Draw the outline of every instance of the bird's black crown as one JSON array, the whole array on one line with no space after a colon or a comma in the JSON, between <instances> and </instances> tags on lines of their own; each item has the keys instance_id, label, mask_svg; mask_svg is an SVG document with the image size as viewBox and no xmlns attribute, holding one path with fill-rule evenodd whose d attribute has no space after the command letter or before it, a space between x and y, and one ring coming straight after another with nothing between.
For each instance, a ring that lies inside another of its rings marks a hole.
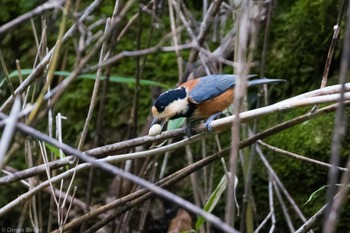
<instances>
[{"instance_id":1,"label":"bird's black crown","mask_svg":"<svg viewBox=\"0 0 350 233\"><path fill-rule=\"evenodd\" d=\"M170 90L161 94L156 100L154 105L159 113L163 112L168 105L176 100L186 98L186 91L184 87L180 87L182 88Z\"/></svg>"}]
</instances>

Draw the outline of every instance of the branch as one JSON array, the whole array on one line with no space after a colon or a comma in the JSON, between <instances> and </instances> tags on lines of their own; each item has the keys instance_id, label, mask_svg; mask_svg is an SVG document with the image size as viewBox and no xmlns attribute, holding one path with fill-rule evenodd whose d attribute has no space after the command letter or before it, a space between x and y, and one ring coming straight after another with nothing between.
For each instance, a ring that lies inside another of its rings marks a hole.
<instances>
[{"instance_id":1,"label":"branch","mask_svg":"<svg viewBox=\"0 0 350 233\"><path fill-rule=\"evenodd\" d=\"M75 156L78 158L115 175L121 177L145 188L146 188L155 194L161 197L173 202L182 207L198 215L203 216L206 220L225 232L237 233L237 231L220 220L219 218L212 214L205 211L199 207L189 202L170 192L159 187L154 184L147 181L139 177L107 163L103 161L97 160L90 156L54 139L22 123L17 123L17 128L24 133L35 137L41 140L51 144L56 147L60 148L67 153ZM15 204L18 204L16 200L11 202L4 207L0 209L0 216L3 216L7 212L12 209ZM26 200L29 196L22 194L20 199ZM0 118L4 119L8 117L1 113ZM32 190L38 187L38 186L32 189Z\"/></svg>"},{"instance_id":2,"label":"branch","mask_svg":"<svg viewBox=\"0 0 350 233\"><path fill-rule=\"evenodd\" d=\"M196 39L197 43L200 48L202 46L211 26L212 22L219 10L222 2L222 0L215 0L217 1L213 1L206 15L205 16L200 28L200 31L197 38ZM196 49L192 49L189 56L189 60L184 73L184 77L182 79L183 83L185 81L190 73L189 72L190 64L194 63L198 56L199 51Z\"/></svg>"},{"instance_id":3,"label":"branch","mask_svg":"<svg viewBox=\"0 0 350 233\"><path fill-rule=\"evenodd\" d=\"M245 122L256 118L262 116L269 114L273 112L278 112L283 111L297 107L317 104L331 102L337 102L340 98L340 94L332 94L332 95L313 97L308 98L304 99L298 99L289 101L285 101L268 106L253 110L244 112L242 112L239 116L242 122ZM212 122L212 126L215 130L219 130L228 127L235 118L235 116L230 116L223 118L219 119ZM346 93L343 100L350 101L350 93Z\"/></svg>"},{"instance_id":4,"label":"branch","mask_svg":"<svg viewBox=\"0 0 350 233\"><path fill-rule=\"evenodd\" d=\"M95 66L90 67L87 71L93 71L99 68L109 66L115 63L125 57L135 57L146 56L144 55L160 52L170 52L192 48L197 48L197 47L196 43L191 42L186 44L174 46L166 46L162 47L161 45L157 45L149 48L139 50L131 51L123 51L116 55L115 55Z\"/></svg>"},{"instance_id":5,"label":"branch","mask_svg":"<svg viewBox=\"0 0 350 233\"><path fill-rule=\"evenodd\" d=\"M347 196L348 190L348 184L350 181L350 173L348 172L343 173L341 178L342 186L339 193L339 198L333 199L336 192L336 187L335 185L338 179L338 171L336 168L340 161L343 137L344 139L346 132L346 128L348 121L345 112L345 105L343 101L346 97L345 85L348 79L350 58L350 5L348 0L348 4L346 16L345 36L344 34L342 53L340 65L339 82L342 86L340 99L340 103L337 108L335 118L335 123L332 137L331 152L330 162L332 165L328 172L328 182L327 195L326 193L328 207L326 209L325 219L323 223L323 233L331 233L336 231L340 211ZM347 165L348 170L350 167L350 158L348 158Z\"/></svg>"},{"instance_id":6,"label":"branch","mask_svg":"<svg viewBox=\"0 0 350 233\"><path fill-rule=\"evenodd\" d=\"M53 1L48 1L32 10L20 16L1 26L0 27L0 35L5 32L15 27L19 24L26 22L31 18L32 18L37 15L41 14L45 11L52 9L58 8L62 6L63 0L57 0Z\"/></svg>"},{"instance_id":7,"label":"branch","mask_svg":"<svg viewBox=\"0 0 350 233\"><path fill-rule=\"evenodd\" d=\"M118 210L99 223L102 225L107 223L144 201L153 196L147 189L141 189L124 197L118 199L93 211L91 211L69 223L65 226L67 230L77 226L81 223L90 219L104 212L114 209ZM296 125L327 113L333 112L336 108L337 104L335 104L321 109L311 114L306 114L294 119L275 126L240 142L239 147L241 149L251 145L260 139L262 140L272 135L292 127ZM219 152L198 161L180 170L155 183L162 187L167 187L177 182L205 166L227 155L231 147L224 149ZM307 221L306 220L290 196L277 176L274 177L277 183L283 190L285 195L292 204L296 211L303 221ZM105 158L108 160L109 157Z\"/></svg>"},{"instance_id":8,"label":"branch","mask_svg":"<svg viewBox=\"0 0 350 233\"><path fill-rule=\"evenodd\" d=\"M257 143L262 146L274 152L294 158L305 161L311 163L319 165L324 167L329 168L332 166L331 164L327 163L317 160L312 159L305 156L303 156L287 151L270 145L260 140L258 140ZM337 170L338 169L342 171L348 171L348 169L346 168L341 167L337 166Z\"/></svg>"},{"instance_id":9,"label":"branch","mask_svg":"<svg viewBox=\"0 0 350 233\"><path fill-rule=\"evenodd\" d=\"M297 233L305 233L310 231L314 225L314 224L320 220L324 213L327 206L327 204L326 204L309 219L300 227L294 232Z\"/></svg>"},{"instance_id":10,"label":"branch","mask_svg":"<svg viewBox=\"0 0 350 233\"><path fill-rule=\"evenodd\" d=\"M175 129L177 130L165 131L161 135L153 136L145 136L108 145L88 150L85 153L95 157L100 157L112 154L118 151L136 147L142 145L146 145L172 138L182 137L186 135L185 128ZM110 157L106 158L106 161L111 162L118 162L127 159L146 157L158 153L163 153L166 151L173 150L177 148L189 144L188 140L184 139L185 140L166 146L152 150L123 155L117 155L114 157ZM0 177L0 184L12 182L35 175L36 175L45 171L45 167L42 165L24 170L14 174L2 177ZM240 117L243 123L254 118L279 110L278 102L277 104L241 113ZM307 117L311 118L318 115L334 111L335 104L324 108L323 108L314 113L304 115L295 119L293 124L298 124L303 121ZM230 123L227 123L228 119L232 119L232 115L231 116L213 121L212 124L217 128L223 129L224 128L228 128ZM71 158L67 157L65 161L54 161L49 163L50 169L52 169L67 165L71 162ZM321 90L310 92L315 94L317 91L321 91L325 96L327 89L331 94L339 85L328 87ZM205 124L201 124L192 130L197 133L206 132ZM199 136L190 137L192 141L196 141L206 136L205 135ZM288 105L291 109L293 106L287 101L281 101L281 105ZM274 134L278 128L270 128L269 135ZM260 138L260 133L253 137L255 141ZM297 99L292 98L290 102L298 103ZM223 122L224 125L217 124L217 122ZM347 107L350 103L348 100L346 103ZM289 122L284 126L288 127ZM345 86L350 87L350 83ZM286 109L286 106L285 106L281 109Z\"/></svg>"},{"instance_id":11,"label":"branch","mask_svg":"<svg viewBox=\"0 0 350 233\"><path fill-rule=\"evenodd\" d=\"M62 159L53 161L46 164L43 164L33 167L20 171L14 173L6 176L0 177L0 185L3 184L10 183L16 181L25 179L45 172L47 166L51 170L59 168L68 165L73 164L73 156L69 156ZM5 170L8 170L7 166L6 168L5 166Z\"/></svg>"},{"instance_id":12,"label":"branch","mask_svg":"<svg viewBox=\"0 0 350 233\"><path fill-rule=\"evenodd\" d=\"M257 140L266 138L273 134L275 134L289 128L323 114L329 113L334 111L337 105L336 103L332 105L318 110L311 114L306 114L301 116L297 118L283 123L276 126L272 128L259 133L247 139L240 142L239 147L243 148L252 144ZM45 181L28 192L22 195L15 200L10 203L11 207L13 207L21 203L29 198L37 192L44 188L48 186L50 182L54 183L64 178L72 175L74 168L65 172L54 177L49 181ZM227 148L219 153L201 160L197 162L198 166L194 171L210 163L216 159L220 159L222 155L227 152L231 148ZM77 172L85 169L93 165L89 163L83 163L85 164L80 164L75 168ZM3 214L2 211L6 211L7 206L0 209L0 216ZM186 172L181 169L181 174L186 176ZM97 210L96 214L101 213ZM107 157L106 160L107 160L112 157ZM119 203L120 199L116 201ZM146 188L144 191L146 192Z\"/></svg>"},{"instance_id":13,"label":"branch","mask_svg":"<svg viewBox=\"0 0 350 233\"><path fill-rule=\"evenodd\" d=\"M19 95L23 93L32 82L43 72L50 60L54 50L55 50L55 45L45 56L37 66L33 69L31 73L16 89L14 93L15 95ZM71 27L65 34L62 40L62 44L72 37L76 31L78 27L78 24L83 22L91 13L94 10L101 4L102 0L96 0L92 3L91 3L89 7L87 8L79 19L77 23L74 23ZM0 108L1 112L5 110L12 102L13 100L13 96L11 95L3 104Z\"/></svg>"},{"instance_id":14,"label":"branch","mask_svg":"<svg viewBox=\"0 0 350 233\"><path fill-rule=\"evenodd\" d=\"M329 113L334 111L337 105L338 104L333 104L333 105L320 109L310 114L306 114L301 116L297 118L283 123L276 126L272 128L259 133L247 139L240 142L240 149L250 145L259 139L263 139L273 134L277 133L301 123L324 114ZM74 172L74 170L81 171L92 166L92 164L88 163L79 164L76 168L62 173L48 180L41 183L26 193L23 194L5 206L0 209L0 216L2 216L9 211L15 206L29 199L30 197L49 185L50 182L54 183L59 181L64 178L71 176ZM229 148L226 150L224 150L219 153L201 160L194 164L199 166L194 171L210 163L216 159L221 158L221 153L227 152ZM56 145L56 146L66 151L67 146L69 150L68 153L72 154L71 148L64 144L60 143ZM27 130L31 130L31 128L22 124L19 124ZM209 135L207 134L200 134L193 137L198 137L198 141L203 135ZM6 116L0 112L0 118L4 118ZM46 140L57 142L53 139L49 138ZM185 174L181 169L181 174L186 176L186 172ZM42 136L46 136L39 132L35 131ZM107 157L106 160L107 160L111 157ZM143 190L146 192L147 189ZM27 133L34 135L28 132ZM54 144L50 142L48 143ZM193 140L193 138L190 139Z\"/></svg>"},{"instance_id":15,"label":"branch","mask_svg":"<svg viewBox=\"0 0 350 233\"><path fill-rule=\"evenodd\" d=\"M286 100L276 104L240 113L240 117L242 123L274 112L284 111L290 109L297 107L309 105L313 105L317 103L336 102L339 98L339 94L335 94L331 95L309 98L301 99L296 99L292 98L291 101ZM185 136L186 132L184 128L164 132L160 135L154 136L146 136L124 141L92 149L85 152L94 157L99 157L114 153L119 150L129 149L137 146L149 144L154 142L158 142L167 139L177 137ZM216 130L221 130L229 128L235 116L229 116L227 117L212 121L212 127ZM192 129L193 133L199 133L207 131L204 124L201 124L196 127ZM322 89L322 93L326 94L325 90L333 91L336 88ZM347 94L347 100L350 100L350 93ZM350 82L348 85L350 88Z\"/></svg>"}]
</instances>

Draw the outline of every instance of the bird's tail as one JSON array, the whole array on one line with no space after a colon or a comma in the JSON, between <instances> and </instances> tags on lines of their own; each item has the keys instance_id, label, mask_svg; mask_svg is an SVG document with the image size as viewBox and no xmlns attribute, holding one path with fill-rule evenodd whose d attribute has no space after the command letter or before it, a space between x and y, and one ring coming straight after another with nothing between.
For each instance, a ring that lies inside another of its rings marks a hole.
<instances>
[{"instance_id":1,"label":"bird's tail","mask_svg":"<svg viewBox=\"0 0 350 233\"><path fill-rule=\"evenodd\" d=\"M265 84L275 83L284 82L287 80L281 79L274 79L260 78L262 79L249 80L248 83L249 86L253 86Z\"/></svg>"}]
</instances>

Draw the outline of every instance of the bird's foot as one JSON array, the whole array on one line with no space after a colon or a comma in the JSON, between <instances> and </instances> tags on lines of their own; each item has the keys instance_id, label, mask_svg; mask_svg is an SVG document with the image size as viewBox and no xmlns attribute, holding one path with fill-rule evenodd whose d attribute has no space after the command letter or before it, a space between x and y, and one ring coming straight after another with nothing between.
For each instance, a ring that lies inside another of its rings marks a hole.
<instances>
[{"instance_id":1,"label":"bird's foot","mask_svg":"<svg viewBox=\"0 0 350 233\"><path fill-rule=\"evenodd\" d=\"M214 129L211 125L211 123L214 119L215 121L215 118L222 114L222 112L218 112L220 113L217 113L211 116L207 119L205 123L206 129L210 132L214 132Z\"/></svg>"},{"instance_id":2,"label":"bird's foot","mask_svg":"<svg viewBox=\"0 0 350 233\"><path fill-rule=\"evenodd\" d=\"M186 136L190 139L192 135L191 130L191 129L193 125L193 121L189 121L186 125L185 132L186 132Z\"/></svg>"}]
</instances>

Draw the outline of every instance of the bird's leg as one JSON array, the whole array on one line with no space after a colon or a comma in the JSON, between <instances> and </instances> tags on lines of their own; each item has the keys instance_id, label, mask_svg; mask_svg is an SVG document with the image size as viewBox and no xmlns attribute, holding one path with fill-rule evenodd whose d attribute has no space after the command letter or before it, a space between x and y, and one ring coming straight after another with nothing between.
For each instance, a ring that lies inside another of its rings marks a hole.
<instances>
[{"instance_id":1,"label":"bird's leg","mask_svg":"<svg viewBox=\"0 0 350 233\"><path fill-rule=\"evenodd\" d=\"M191 129L195 120L191 119L188 118L187 120L186 129L185 127L186 135L188 138L191 138L192 134L191 133Z\"/></svg>"},{"instance_id":2,"label":"bird's leg","mask_svg":"<svg viewBox=\"0 0 350 233\"><path fill-rule=\"evenodd\" d=\"M206 120L205 125L207 129L209 132L213 132L214 130L211 125L211 123L214 119L215 121L215 118L224 113L220 112L218 113L217 113L211 116Z\"/></svg>"}]
</instances>

